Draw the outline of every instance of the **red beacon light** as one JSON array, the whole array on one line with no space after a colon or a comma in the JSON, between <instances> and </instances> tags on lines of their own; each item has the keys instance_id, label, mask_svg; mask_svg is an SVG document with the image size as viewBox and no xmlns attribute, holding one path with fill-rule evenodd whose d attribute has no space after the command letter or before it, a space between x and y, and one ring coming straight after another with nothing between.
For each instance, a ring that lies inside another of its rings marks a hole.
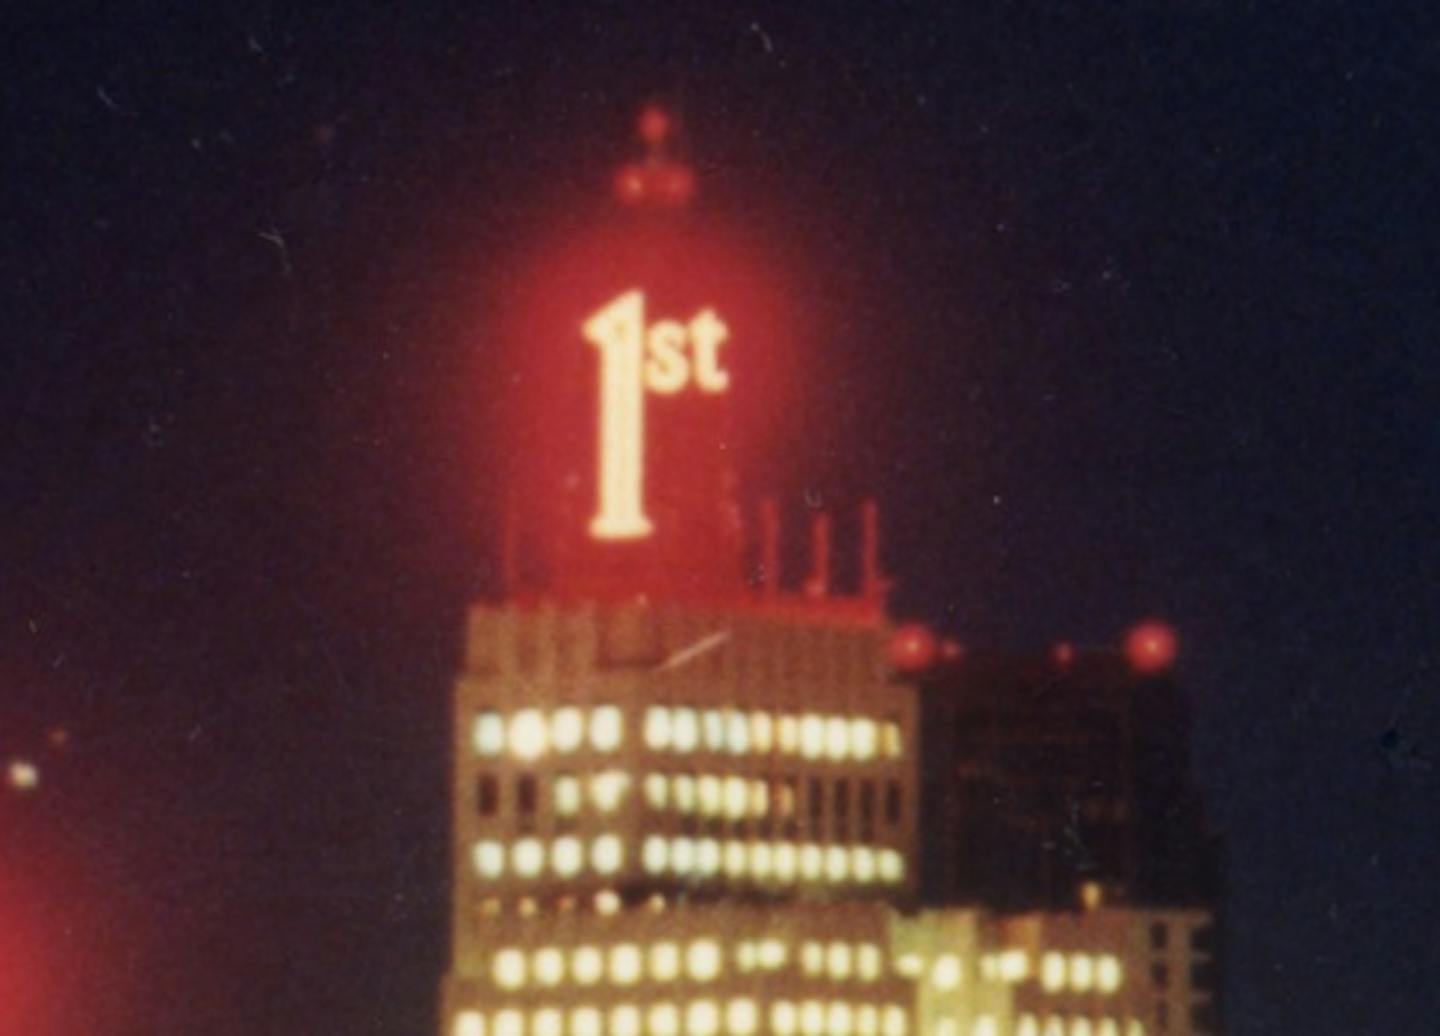
<instances>
[{"instance_id":1,"label":"red beacon light","mask_svg":"<svg viewBox=\"0 0 1440 1036\"><path fill-rule=\"evenodd\" d=\"M652 147L660 144L669 136L672 128L671 116L659 105L651 104L643 108L637 120L637 131L641 140Z\"/></svg>"},{"instance_id":2,"label":"red beacon light","mask_svg":"<svg viewBox=\"0 0 1440 1036\"><path fill-rule=\"evenodd\" d=\"M1056 664L1061 667L1067 667L1073 663L1075 656L1075 648L1069 641L1062 641L1055 644L1052 652L1052 656Z\"/></svg>"},{"instance_id":3,"label":"red beacon light","mask_svg":"<svg viewBox=\"0 0 1440 1036\"><path fill-rule=\"evenodd\" d=\"M935 661L939 647L936 637L928 627L917 623L901 626L894 631L888 645L888 656L890 664L899 672L912 673L928 668Z\"/></svg>"},{"instance_id":4,"label":"red beacon light","mask_svg":"<svg viewBox=\"0 0 1440 1036\"><path fill-rule=\"evenodd\" d=\"M1147 620L1134 627L1127 636L1124 649L1127 659L1135 670L1143 674L1157 674L1169 668L1174 662L1178 653L1178 638L1172 627L1158 620Z\"/></svg>"}]
</instances>

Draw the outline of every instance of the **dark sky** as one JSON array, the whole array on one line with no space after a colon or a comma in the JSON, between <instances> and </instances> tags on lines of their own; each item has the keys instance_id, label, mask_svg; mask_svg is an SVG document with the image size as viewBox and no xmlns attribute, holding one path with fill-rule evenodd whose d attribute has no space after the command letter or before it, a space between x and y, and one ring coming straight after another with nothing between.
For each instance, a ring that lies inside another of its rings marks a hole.
<instances>
[{"instance_id":1,"label":"dark sky","mask_svg":"<svg viewBox=\"0 0 1440 1036\"><path fill-rule=\"evenodd\" d=\"M870 5L677 6L440 5L117 4L87 16L5 14L0 189L0 751L45 757L45 794L0 800L0 968L46 992L29 1033L266 1035L427 1032L443 962L446 701L464 602L493 585L495 463L479 433L499 392L484 302L560 199L599 206L638 102L658 90L684 111L703 196L768 224L812 299L828 359L814 386L805 477L840 498L869 488L884 504L898 607L975 644L1113 643L1133 620L1160 614L1182 631L1182 680L1195 706L1199 772L1230 848L1232 1033L1424 1033L1439 1025L1440 707L1437 702L1440 464L1436 205L1440 155L1433 103L1440 23L1419 5L977 2L874 11ZM63 754L40 745L54 724L74 731Z\"/></svg>"}]
</instances>

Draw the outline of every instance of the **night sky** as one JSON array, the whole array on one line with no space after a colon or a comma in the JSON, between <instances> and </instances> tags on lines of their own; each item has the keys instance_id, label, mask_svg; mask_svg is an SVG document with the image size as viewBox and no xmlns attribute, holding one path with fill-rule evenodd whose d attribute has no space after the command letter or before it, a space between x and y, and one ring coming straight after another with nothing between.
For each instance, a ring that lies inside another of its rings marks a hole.
<instances>
[{"instance_id":1,"label":"night sky","mask_svg":"<svg viewBox=\"0 0 1440 1036\"><path fill-rule=\"evenodd\" d=\"M883 505L898 609L975 645L1109 644L1150 614L1178 627L1201 780L1229 848L1231 1033L1424 1033L1440 1026L1440 723L1435 652L1440 621L1440 303L1435 225L1440 152L1433 100L1440 25L1420 4L996 3L982 0L875 14L869 5L681 6L440 5L116 4L89 16L5 14L0 179L0 752L39 759L44 783L34 795L0 794L0 1035L429 1033L444 959L447 696L465 602L494 588L500 460L485 431L505 384L487 318L517 259L563 206L602 206L639 102L659 94L683 113L703 201L766 226L817 328L796 486L842 502L870 490Z\"/></svg>"}]
</instances>

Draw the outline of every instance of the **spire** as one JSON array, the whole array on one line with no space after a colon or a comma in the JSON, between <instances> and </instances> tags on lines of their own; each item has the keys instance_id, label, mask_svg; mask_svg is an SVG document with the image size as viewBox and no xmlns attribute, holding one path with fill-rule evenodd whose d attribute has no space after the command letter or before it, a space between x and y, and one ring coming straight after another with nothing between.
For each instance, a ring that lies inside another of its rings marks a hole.
<instances>
[{"instance_id":1,"label":"spire","mask_svg":"<svg viewBox=\"0 0 1440 1036\"><path fill-rule=\"evenodd\" d=\"M662 208L684 207L694 196L695 181L692 169L675 156L672 142L675 134L675 120L671 113L657 104L651 103L642 108L636 122L636 133L645 148L645 154L639 161L627 163L617 173L614 183L615 196L626 205Z\"/></svg>"}]
</instances>

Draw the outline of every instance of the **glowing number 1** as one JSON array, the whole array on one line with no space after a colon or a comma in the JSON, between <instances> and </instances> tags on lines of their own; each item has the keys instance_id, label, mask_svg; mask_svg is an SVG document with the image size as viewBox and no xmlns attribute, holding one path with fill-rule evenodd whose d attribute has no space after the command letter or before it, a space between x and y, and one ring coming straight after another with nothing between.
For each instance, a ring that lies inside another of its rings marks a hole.
<instances>
[{"instance_id":1,"label":"glowing number 1","mask_svg":"<svg viewBox=\"0 0 1440 1036\"><path fill-rule=\"evenodd\" d=\"M687 326L667 319L646 330L643 293L634 289L617 297L589 318L582 327L583 336L601 352L599 412L599 510L590 523L590 534L599 539L634 539L648 536L654 529L643 508L644 393L647 389L663 396L677 393L693 380L702 393L717 394L729 388L729 374L719 366L718 351L729 331L710 309L700 312Z\"/></svg>"}]
</instances>

